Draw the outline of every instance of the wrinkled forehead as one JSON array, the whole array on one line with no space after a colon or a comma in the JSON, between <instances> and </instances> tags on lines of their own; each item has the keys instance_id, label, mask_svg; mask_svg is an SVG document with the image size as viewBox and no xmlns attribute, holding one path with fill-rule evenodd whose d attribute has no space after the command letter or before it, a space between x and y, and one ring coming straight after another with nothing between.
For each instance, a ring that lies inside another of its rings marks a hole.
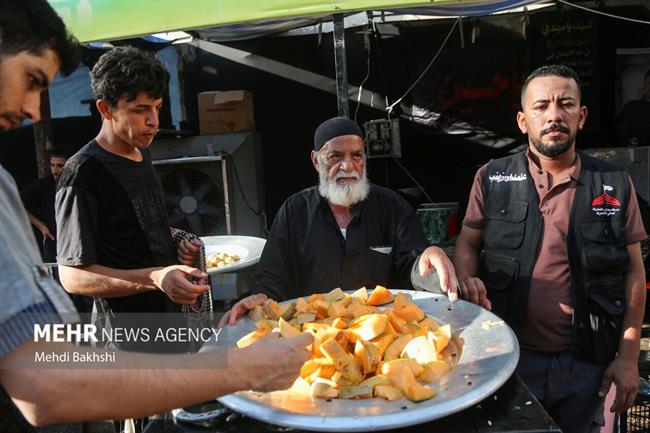
<instances>
[{"instance_id":1,"label":"wrinkled forehead","mask_svg":"<svg viewBox=\"0 0 650 433\"><path fill-rule=\"evenodd\" d=\"M344 135L333 138L326 142L324 146L322 147L321 152L326 154L333 152L347 153L362 152L364 151L364 142L362 138L356 135Z\"/></svg>"}]
</instances>

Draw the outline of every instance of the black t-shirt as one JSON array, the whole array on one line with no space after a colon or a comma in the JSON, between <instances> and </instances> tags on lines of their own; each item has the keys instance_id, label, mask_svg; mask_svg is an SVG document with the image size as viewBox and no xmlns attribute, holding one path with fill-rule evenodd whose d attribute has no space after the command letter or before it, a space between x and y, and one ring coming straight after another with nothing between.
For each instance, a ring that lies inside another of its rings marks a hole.
<instances>
[{"instance_id":1,"label":"black t-shirt","mask_svg":"<svg viewBox=\"0 0 650 433\"><path fill-rule=\"evenodd\" d=\"M67 266L79 266L97 264L117 269L136 269L177 264L176 254L171 235L161 183L152 165L148 151L143 151L143 161L136 162L104 150L94 139L68 160L58 182L56 198L56 217L58 228L58 263ZM176 312L181 310L161 291L153 291L129 296L99 299L98 309L117 313L136 312Z\"/></svg>"},{"instance_id":2,"label":"black t-shirt","mask_svg":"<svg viewBox=\"0 0 650 433\"><path fill-rule=\"evenodd\" d=\"M411 206L394 191L371 184L367 198L349 208L353 217L347 228L345 239L337 224L328 203L319 193L316 186L292 195L283 205L277 214L257 268L256 279L258 291L264 292L276 299L289 299L310 294L327 292L337 287L348 289L357 289L365 285L371 291L377 284L397 288L412 288L410 281L410 270L419 255L428 246L426 238Z\"/></svg>"},{"instance_id":3,"label":"black t-shirt","mask_svg":"<svg viewBox=\"0 0 650 433\"><path fill-rule=\"evenodd\" d=\"M38 179L31 183L24 189L20 193L25 208L48 227L49 231L56 237L55 203L56 184L52 175ZM41 249L44 262L56 262L56 240L45 239ZM40 231L36 235L41 236Z\"/></svg>"}]
</instances>

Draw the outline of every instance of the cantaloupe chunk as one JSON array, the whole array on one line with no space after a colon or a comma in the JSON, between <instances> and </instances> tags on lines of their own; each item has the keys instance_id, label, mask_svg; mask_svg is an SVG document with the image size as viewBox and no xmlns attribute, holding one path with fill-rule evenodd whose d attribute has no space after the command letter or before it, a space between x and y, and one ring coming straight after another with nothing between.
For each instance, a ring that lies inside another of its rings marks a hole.
<instances>
[{"instance_id":1,"label":"cantaloupe chunk","mask_svg":"<svg viewBox=\"0 0 650 433\"><path fill-rule=\"evenodd\" d=\"M346 365L350 362L350 357L340 344L334 338L330 338L320 343L320 351L324 354L326 358L333 362L336 369L341 370Z\"/></svg>"},{"instance_id":2,"label":"cantaloupe chunk","mask_svg":"<svg viewBox=\"0 0 650 433\"><path fill-rule=\"evenodd\" d=\"M330 380L321 378L319 377L312 383L309 390L309 394L313 397L324 398L338 398L338 390L334 387L336 387L336 383Z\"/></svg>"},{"instance_id":3,"label":"cantaloupe chunk","mask_svg":"<svg viewBox=\"0 0 650 433\"><path fill-rule=\"evenodd\" d=\"M390 344L387 348L384 353L383 359L386 361L390 361L399 358L406 344L412 340L412 336L410 334L406 334L399 337Z\"/></svg>"},{"instance_id":4,"label":"cantaloupe chunk","mask_svg":"<svg viewBox=\"0 0 650 433\"><path fill-rule=\"evenodd\" d=\"M326 301L326 298L324 294L311 294L307 300L308 305L309 304L313 304L316 301Z\"/></svg>"},{"instance_id":5,"label":"cantaloupe chunk","mask_svg":"<svg viewBox=\"0 0 650 433\"><path fill-rule=\"evenodd\" d=\"M380 357L379 351L376 346L370 343L364 342L358 339L355 345L354 353L362 369L363 374L366 375L373 371L381 360L381 355Z\"/></svg>"},{"instance_id":6,"label":"cantaloupe chunk","mask_svg":"<svg viewBox=\"0 0 650 433\"><path fill-rule=\"evenodd\" d=\"M401 357L413 359L420 364L427 364L437 360L438 358L437 352L433 342L424 336L419 336L409 341L401 353Z\"/></svg>"},{"instance_id":7,"label":"cantaloupe chunk","mask_svg":"<svg viewBox=\"0 0 650 433\"><path fill-rule=\"evenodd\" d=\"M371 386L367 384L361 384L354 386L342 386L339 391L339 398L343 399L362 398L372 398L373 390Z\"/></svg>"},{"instance_id":8,"label":"cantaloupe chunk","mask_svg":"<svg viewBox=\"0 0 650 433\"><path fill-rule=\"evenodd\" d=\"M310 308L308 303L301 297L296 300L295 308L297 314L308 313L309 313Z\"/></svg>"},{"instance_id":9,"label":"cantaloupe chunk","mask_svg":"<svg viewBox=\"0 0 650 433\"><path fill-rule=\"evenodd\" d=\"M421 308L414 303L411 303L399 309L397 308L395 309L395 313L402 318L407 322L418 322L424 319L426 315Z\"/></svg>"},{"instance_id":10,"label":"cantaloupe chunk","mask_svg":"<svg viewBox=\"0 0 650 433\"><path fill-rule=\"evenodd\" d=\"M310 383L302 377L298 377L294 382L290 388L287 390L295 393L304 395L308 395L310 391Z\"/></svg>"},{"instance_id":11,"label":"cantaloupe chunk","mask_svg":"<svg viewBox=\"0 0 650 433\"><path fill-rule=\"evenodd\" d=\"M329 307L329 303L323 300L317 300L311 303L311 305L317 316L319 318L324 318L328 317Z\"/></svg>"},{"instance_id":12,"label":"cantaloupe chunk","mask_svg":"<svg viewBox=\"0 0 650 433\"><path fill-rule=\"evenodd\" d=\"M355 385L361 383L364 379L364 375L361 368L360 364L354 356L349 355L349 362L340 370L343 376L350 380L351 384Z\"/></svg>"},{"instance_id":13,"label":"cantaloupe chunk","mask_svg":"<svg viewBox=\"0 0 650 433\"><path fill-rule=\"evenodd\" d=\"M328 313L329 318L336 318L345 317L348 313L345 307L342 303L338 302L334 302L329 304L327 313Z\"/></svg>"},{"instance_id":14,"label":"cantaloupe chunk","mask_svg":"<svg viewBox=\"0 0 650 433\"><path fill-rule=\"evenodd\" d=\"M422 385L418 383L415 383L407 388L404 393L409 400L416 402L427 400L433 398L436 394L434 390L426 386Z\"/></svg>"},{"instance_id":15,"label":"cantaloupe chunk","mask_svg":"<svg viewBox=\"0 0 650 433\"><path fill-rule=\"evenodd\" d=\"M263 308L261 305L256 305L254 308L249 311L248 315L251 320L255 322L257 322L261 321L265 319L265 316Z\"/></svg>"},{"instance_id":16,"label":"cantaloupe chunk","mask_svg":"<svg viewBox=\"0 0 650 433\"><path fill-rule=\"evenodd\" d=\"M368 296L367 291L365 287L363 287L350 294L351 297L359 299L365 303L367 302L368 298Z\"/></svg>"},{"instance_id":17,"label":"cantaloupe chunk","mask_svg":"<svg viewBox=\"0 0 650 433\"><path fill-rule=\"evenodd\" d=\"M436 330L428 334L430 339L432 340L435 346L437 352L439 353L446 348L450 340L451 336L451 328L449 324L441 326Z\"/></svg>"},{"instance_id":18,"label":"cantaloupe chunk","mask_svg":"<svg viewBox=\"0 0 650 433\"><path fill-rule=\"evenodd\" d=\"M373 396L383 398L387 400L392 401L400 399L404 396L402 392L398 389L392 386L388 385L378 385L373 388Z\"/></svg>"},{"instance_id":19,"label":"cantaloupe chunk","mask_svg":"<svg viewBox=\"0 0 650 433\"><path fill-rule=\"evenodd\" d=\"M303 324L307 323L312 322L317 319L316 318L316 314L314 313L300 313L296 316L298 324Z\"/></svg>"},{"instance_id":20,"label":"cantaloupe chunk","mask_svg":"<svg viewBox=\"0 0 650 433\"><path fill-rule=\"evenodd\" d=\"M397 335L393 334L384 333L384 334L369 341L369 343L373 344L377 348L379 359L383 359L385 352L389 345L393 342Z\"/></svg>"},{"instance_id":21,"label":"cantaloupe chunk","mask_svg":"<svg viewBox=\"0 0 650 433\"><path fill-rule=\"evenodd\" d=\"M362 381L360 385L366 384L370 384L373 388L380 385L386 385L390 386L391 384L390 380L384 376L382 375L376 375Z\"/></svg>"},{"instance_id":22,"label":"cantaloupe chunk","mask_svg":"<svg viewBox=\"0 0 650 433\"><path fill-rule=\"evenodd\" d=\"M349 331L354 334L360 339L364 341L367 341L383 334L387 326L388 318L385 314L371 314L373 315L362 316L350 323Z\"/></svg>"},{"instance_id":23,"label":"cantaloupe chunk","mask_svg":"<svg viewBox=\"0 0 650 433\"><path fill-rule=\"evenodd\" d=\"M411 298L407 295L405 293L399 292L395 297L394 302L393 300L395 309L400 309L406 306L407 305L412 303Z\"/></svg>"},{"instance_id":24,"label":"cantaloupe chunk","mask_svg":"<svg viewBox=\"0 0 650 433\"><path fill-rule=\"evenodd\" d=\"M388 371L393 368L404 366L410 368L413 373L415 377L419 376L424 370L425 367L418 363L413 359L404 358L406 359L398 359L386 362L382 366L381 370L381 374L384 374Z\"/></svg>"},{"instance_id":25,"label":"cantaloupe chunk","mask_svg":"<svg viewBox=\"0 0 650 433\"><path fill-rule=\"evenodd\" d=\"M346 321L341 318L336 318L332 323L332 325L331 326L338 329L347 329L348 327L348 325Z\"/></svg>"},{"instance_id":26,"label":"cantaloupe chunk","mask_svg":"<svg viewBox=\"0 0 650 433\"><path fill-rule=\"evenodd\" d=\"M436 360L438 361L433 361L427 364L424 370L418 377L418 379L426 383L432 383L438 380L443 376L449 371L451 370L451 366L447 362L440 360Z\"/></svg>"},{"instance_id":27,"label":"cantaloupe chunk","mask_svg":"<svg viewBox=\"0 0 650 433\"><path fill-rule=\"evenodd\" d=\"M280 308L279 304L275 301L271 299L266 299L263 304L263 310L269 320L277 320L280 316Z\"/></svg>"},{"instance_id":28,"label":"cantaloupe chunk","mask_svg":"<svg viewBox=\"0 0 650 433\"><path fill-rule=\"evenodd\" d=\"M296 311L295 306L295 302L290 303L284 304L279 306L280 310L278 314L279 316L285 320L289 321L294 316Z\"/></svg>"},{"instance_id":29,"label":"cantaloupe chunk","mask_svg":"<svg viewBox=\"0 0 650 433\"><path fill-rule=\"evenodd\" d=\"M391 324L395 331L399 334L405 334L410 332L407 326L407 322L401 317L397 315L395 311L388 311L388 316Z\"/></svg>"},{"instance_id":30,"label":"cantaloupe chunk","mask_svg":"<svg viewBox=\"0 0 650 433\"><path fill-rule=\"evenodd\" d=\"M256 330L253 331L247 334L237 341L236 344L238 348L244 348L249 346L259 340L263 336Z\"/></svg>"},{"instance_id":31,"label":"cantaloupe chunk","mask_svg":"<svg viewBox=\"0 0 650 433\"><path fill-rule=\"evenodd\" d=\"M381 312L376 310L376 308L365 305L351 304L346 310L346 316L355 319L362 316L376 313Z\"/></svg>"},{"instance_id":32,"label":"cantaloupe chunk","mask_svg":"<svg viewBox=\"0 0 650 433\"><path fill-rule=\"evenodd\" d=\"M327 294L325 296L325 300L328 302L335 302L344 297L345 293L340 289L342 288L338 287L337 288L331 291Z\"/></svg>"},{"instance_id":33,"label":"cantaloupe chunk","mask_svg":"<svg viewBox=\"0 0 650 433\"><path fill-rule=\"evenodd\" d=\"M383 305L392 302L394 298L393 294L389 290L382 286L377 285L368 298L367 305L371 305L376 306Z\"/></svg>"},{"instance_id":34,"label":"cantaloupe chunk","mask_svg":"<svg viewBox=\"0 0 650 433\"><path fill-rule=\"evenodd\" d=\"M423 327L427 327L432 331L434 331L440 327L440 324L435 320L429 316L427 316L417 324Z\"/></svg>"},{"instance_id":35,"label":"cantaloupe chunk","mask_svg":"<svg viewBox=\"0 0 650 433\"><path fill-rule=\"evenodd\" d=\"M327 326L328 327L317 329L312 345L312 351L316 357L320 357L324 356L320 349L320 345L325 341L330 338L334 338L340 332L338 329ZM304 324L303 327L304 330Z\"/></svg>"},{"instance_id":36,"label":"cantaloupe chunk","mask_svg":"<svg viewBox=\"0 0 650 433\"><path fill-rule=\"evenodd\" d=\"M295 337L301 334L302 333L287 322L281 317L280 318L278 322L278 326L280 330L280 335L281 333L282 337L287 338Z\"/></svg>"},{"instance_id":37,"label":"cantaloupe chunk","mask_svg":"<svg viewBox=\"0 0 650 433\"><path fill-rule=\"evenodd\" d=\"M382 374L390 380L394 387L405 393L409 387L417 383L412 370L407 363L397 363L394 361L390 362L387 362L382 365Z\"/></svg>"}]
</instances>

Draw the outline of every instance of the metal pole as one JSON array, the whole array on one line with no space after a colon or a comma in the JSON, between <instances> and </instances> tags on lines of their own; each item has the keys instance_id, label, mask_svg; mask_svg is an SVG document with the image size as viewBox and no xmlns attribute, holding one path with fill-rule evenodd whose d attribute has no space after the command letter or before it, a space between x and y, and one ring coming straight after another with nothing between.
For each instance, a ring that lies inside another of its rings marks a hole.
<instances>
[{"instance_id":1,"label":"metal pole","mask_svg":"<svg viewBox=\"0 0 650 433\"><path fill-rule=\"evenodd\" d=\"M343 14L334 14L333 17L334 30L333 34L334 40L335 70L336 76L338 111L338 115L344 117L349 117L348 84L345 43L344 24L344 18Z\"/></svg>"},{"instance_id":2,"label":"metal pole","mask_svg":"<svg viewBox=\"0 0 650 433\"><path fill-rule=\"evenodd\" d=\"M49 93L46 88L41 94L41 102L40 106L41 116L41 121L37 123L33 124L33 131L37 164L38 177L44 177L50 174L49 160L47 155L47 151L52 149L53 139L53 132L52 123L49 100Z\"/></svg>"}]
</instances>

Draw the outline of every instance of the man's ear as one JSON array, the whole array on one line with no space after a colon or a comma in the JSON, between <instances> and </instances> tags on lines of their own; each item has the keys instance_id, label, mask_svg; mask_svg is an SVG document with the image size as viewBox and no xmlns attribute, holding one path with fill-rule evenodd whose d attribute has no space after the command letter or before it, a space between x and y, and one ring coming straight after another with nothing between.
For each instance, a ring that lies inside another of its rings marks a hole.
<instances>
[{"instance_id":1,"label":"man's ear","mask_svg":"<svg viewBox=\"0 0 650 433\"><path fill-rule=\"evenodd\" d=\"M581 106L580 113L580 117L578 125L579 130L582 130L583 128L588 115L588 111L586 106Z\"/></svg>"},{"instance_id":2,"label":"man's ear","mask_svg":"<svg viewBox=\"0 0 650 433\"><path fill-rule=\"evenodd\" d=\"M521 111L517 112L517 116L516 120L520 130L523 134L527 134L527 128L525 122L525 114Z\"/></svg>"},{"instance_id":3,"label":"man's ear","mask_svg":"<svg viewBox=\"0 0 650 433\"><path fill-rule=\"evenodd\" d=\"M112 120L112 117L111 108L108 103L104 100L103 99L100 99L96 100L96 106L100 114L104 119L108 120Z\"/></svg>"},{"instance_id":4,"label":"man's ear","mask_svg":"<svg viewBox=\"0 0 650 433\"><path fill-rule=\"evenodd\" d=\"M317 172L318 170L319 165L318 162L318 153L314 150L312 150L311 153L311 160L313 165L316 170Z\"/></svg>"}]
</instances>

